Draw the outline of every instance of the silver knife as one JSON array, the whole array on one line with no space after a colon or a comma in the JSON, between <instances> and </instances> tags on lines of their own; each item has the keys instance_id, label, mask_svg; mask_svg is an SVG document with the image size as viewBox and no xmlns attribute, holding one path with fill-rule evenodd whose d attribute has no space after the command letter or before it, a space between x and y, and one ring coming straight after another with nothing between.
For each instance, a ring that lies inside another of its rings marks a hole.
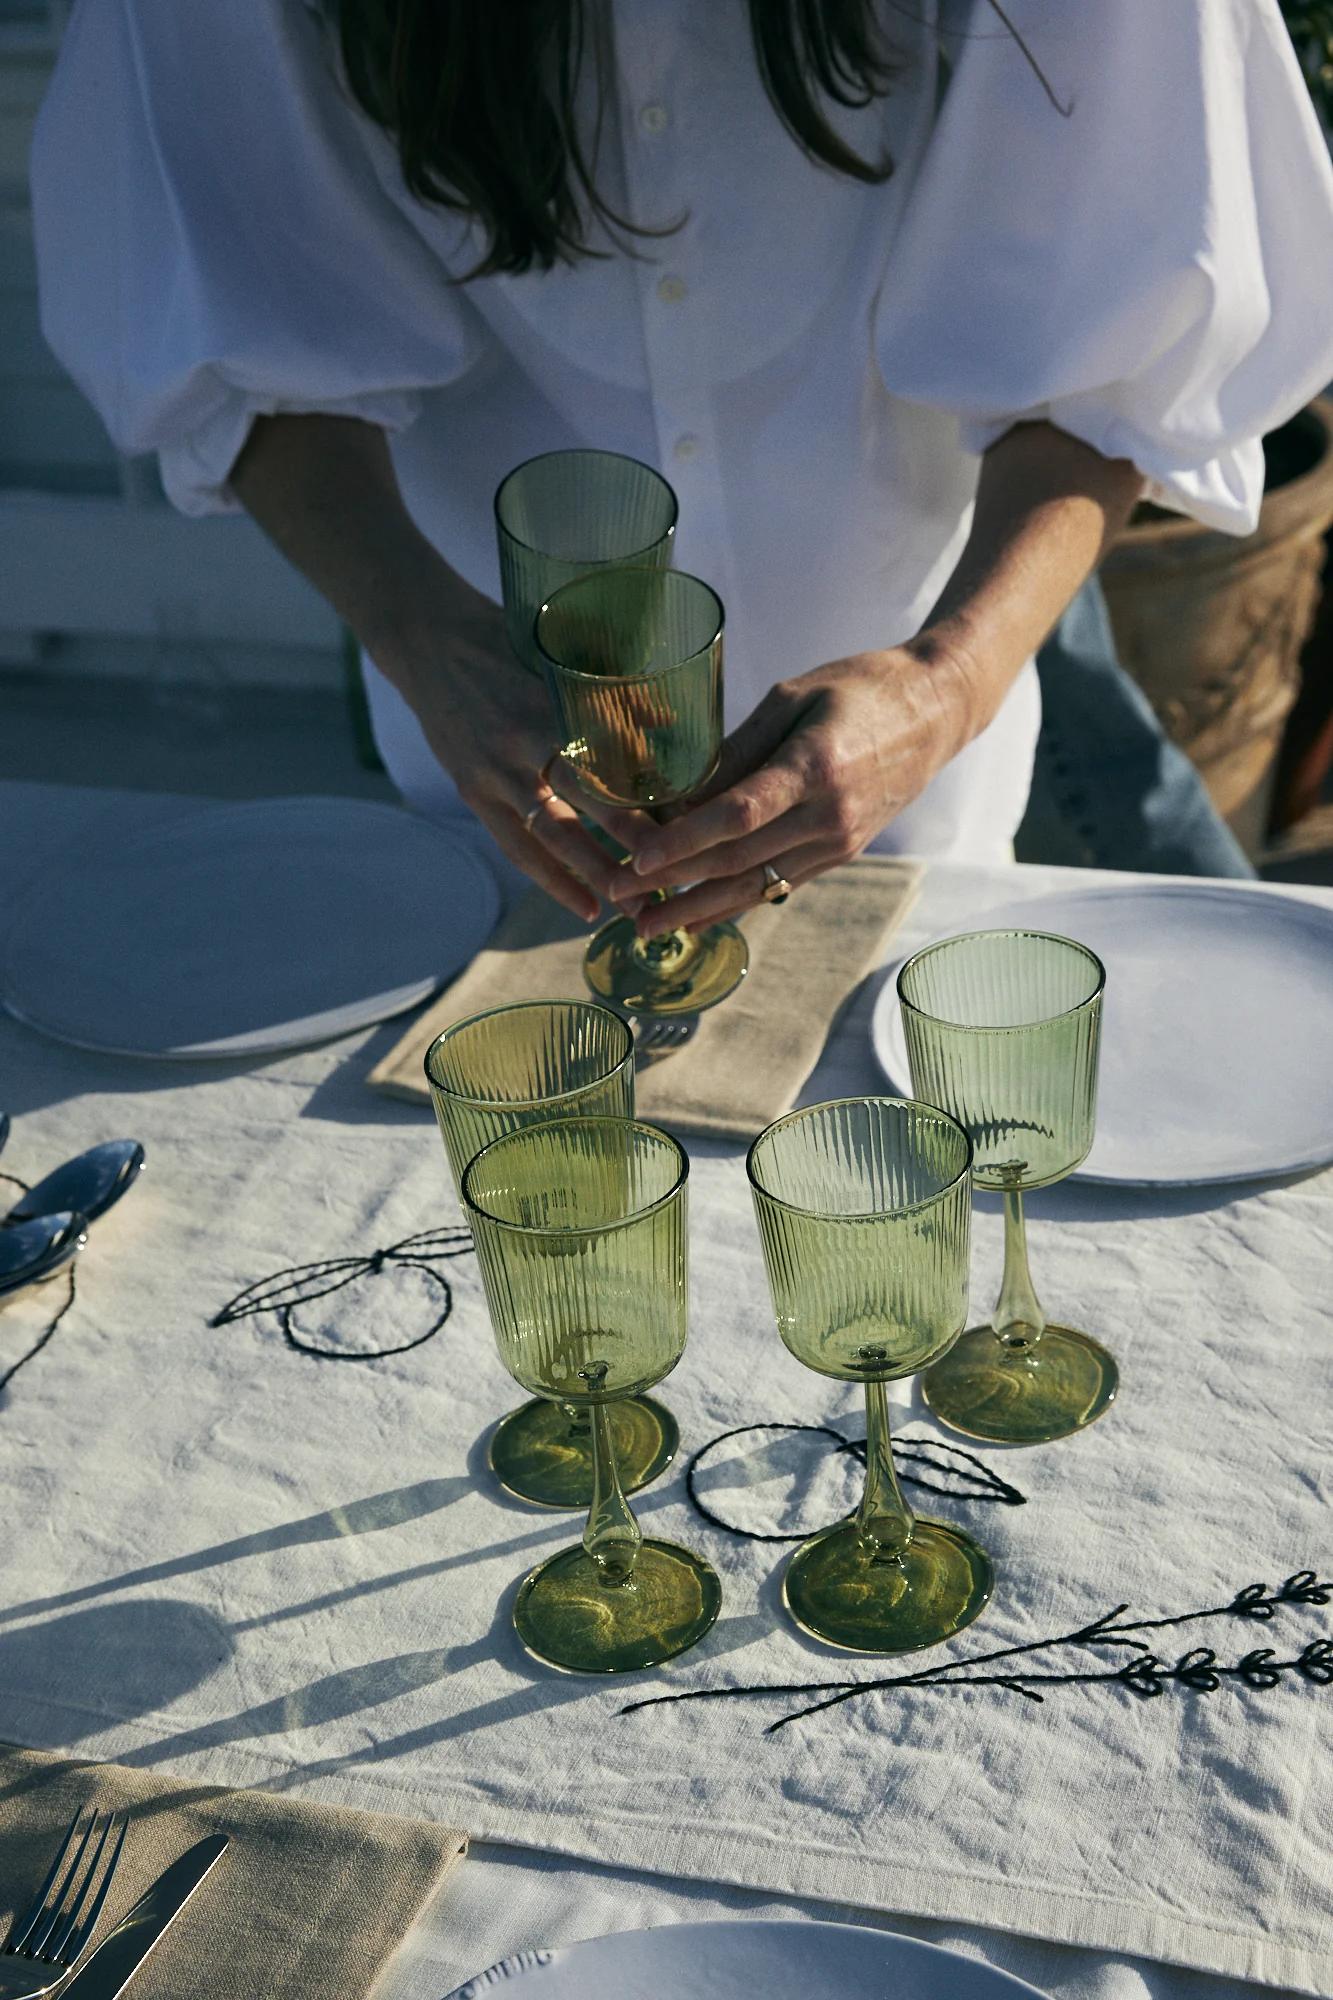
<instances>
[{"instance_id":1,"label":"silver knife","mask_svg":"<svg viewBox=\"0 0 1333 2000\"><path fill-rule=\"evenodd\" d=\"M175 1860L94 1950L61 1990L61 2000L117 2000L142 1962L228 1846L228 1837L220 1834L204 1838Z\"/></svg>"}]
</instances>

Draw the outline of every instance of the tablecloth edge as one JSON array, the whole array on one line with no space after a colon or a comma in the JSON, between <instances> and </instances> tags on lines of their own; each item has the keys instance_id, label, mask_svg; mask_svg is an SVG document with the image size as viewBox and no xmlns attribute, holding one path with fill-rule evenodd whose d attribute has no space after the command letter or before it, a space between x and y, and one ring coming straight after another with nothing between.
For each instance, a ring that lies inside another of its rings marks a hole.
<instances>
[{"instance_id":1,"label":"tablecloth edge","mask_svg":"<svg viewBox=\"0 0 1333 2000\"><path fill-rule=\"evenodd\" d=\"M947 1875L937 1867L922 1881L901 1866L840 1854L837 1889L794 1880L767 1866L768 1845L728 1834L725 1868L692 1866L689 1849L698 1829L678 1826L668 1854L643 1874L706 1883L928 1921L961 1923L1079 1949L1128 1956L1263 1986L1289 1989L1327 2000L1333 1967L1314 1946L1293 1945L1229 1930L1184 1914L1150 1911L1134 1901L1059 1884L1030 1887L1028 1881L998 1882L962 1871ZM367 1769L357 1772L358 1802L347 1798L341 1774L318 1773L305 1785L300 1765L280 1765L233 1742L228 1755L257 1769L254 1784L230 1785L167 1763L137 1769L229 1790L273 1791L279 1797L306 1795L330 1807L432 1823L459 1832L452 1816L436 1817L431 1799L408 1772ZM636 1867L625 1838L637 1831L638 1821L605 1810L596 1827L550 1814L550 1844L538 1847L531 1837L530 1822L464 1781L457 1800L470 1806L468 1838L615 1868ZM1054 1893L1072 1912L1058 1936L1022 1914L1024 1900ZM1104 1918L1080 1933L1071 1914L1080 1906ZM418 1810L373 1802L410 1791ZM938 1892L950 1885L973 1896L965 1909ZM151 1745L152 1733L133 1718L120 1725ZM116 1762L116 1752L66 1760L81 1763ZM1127 1933L1117 1936L1108 1926L1111 1917L1119 1916ZM1194 1939L1194 1956L1181 1953L1183 1939ZM825 1850L802 1848L807 1861Z\"/></svg>"}]
</instances>

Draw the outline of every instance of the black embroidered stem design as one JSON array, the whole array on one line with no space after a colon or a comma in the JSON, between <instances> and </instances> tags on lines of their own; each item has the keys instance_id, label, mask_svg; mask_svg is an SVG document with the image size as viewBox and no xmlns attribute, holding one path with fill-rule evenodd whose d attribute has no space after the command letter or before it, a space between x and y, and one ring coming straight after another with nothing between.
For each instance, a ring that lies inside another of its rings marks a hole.
<instances>
[{"instance_id":1,"label":"black embroidered stem design","mask_svg":"<svg viewBox=\"0 0 1333 2000\"><path fill-rule=\"evenodd\" d=\"M315 1358L343 1361L371 1361L410 1351L434 1337L449 1319L453 1306L452 1287L436 1264L468 1254L473 1247L470 1232L459 1227L423 1231L368 1255L337 1258L285 1269L253 1283L228 1302L208 1323L215 1328L267 1312L276 1313L286 1341L293 1349ZM441 1301L436 1317L425 1331L397 1344L376 1349L353 1351L336 1349L308 1340L294 1324L293 1313L297 1306L334 1293L362 1276L378 1276L387 1266L405 1266L422 1271L436 1287Z\"/></svg>"},{"instance_id":2,"label":"black embroidered stem design","mask_svg":"<svg viewBox=\"0 0 1333 2000\"><path fill-rule=\"evenodd\" d=\"M1122 1603L1071 1631L914 1671L859 1681L826 1681L686 1690L639 1700L621 1707L622 1716L667 1703L763 1696L813 1697L767 1726L766 1735L863 1695L887 1691L997 1687L1041 1704L1045 1687L1101 1684L1120 1687L1142 1699L1155 1699L1173 1688L1194 1694L1209 1694L1228 1684L1269 1692L1291 1675L1312 1686L1333 1686L1333 1639L1324 1636L1310 1641L1295 1656L1279 1659L1272 1647L1252 1648L1233 1663L1221 1662L1212 1648L1196 1646L1169 1664L1147 1648L1136 1635L1212 1618L1231 1617L1263 1623L1288 1607L1329 1604L1333 1583L1302 1569L1271 1590L1259 1582L1246 1585L1226 1603L1156 1618L1117 1622L1130 1607ZM1113 1666L1055 1672L1034 1670L1022 1663L1024 1656L1097 1647L1130 1647L1134 1656ZM1011 1670L991 1671L1001 1660L1018 1662Z\"/></svg>"},{"instance_id":3,"label":"black embroidered stem design","mask_svg":"<svg viewBox=\"0 0 1333 2000\"><path fill-rule=\"evenodd\" d=\"M30 1348L0 1376L0 1395L5 1390L22 1368L35 1359L52 1338L61 1322L76 1301L75 1265L72 1261L67 1268L67 1287L64 1301Z\"/></svg>"},{"instance_id":4,"label":"black embroidered stem design","mask_svg":"<svg viewBox=\"0 0 1333 2000\"><path fill-rule=\"evenodd\" d=\"M0 1376L0 1395L19 1372L39 1354L52 1338L61 1322L74 1304L76 1297L75 1264L71 1261L67 1270L68 1281L65 1299L31 1347ZM2 1172L0 1178L19 1190L21 1196L29 1192L29 1185L13 1174Z\"/></svg>"},{"instance_id":5,"label":"black embroidered stem design","mask_svg":"<svg viewBox=\"0 0 1333 2000\"><path fill-rule=\"evenodd\" d=\"M961 1484L943 1485L913 1472L899 1471L901 1481L947 1497L985 1501L1011 1506L1026 1505L1026 1497L972 1452L944 1440L908 1434L894 1439L894 1464L915 1463L949 1475ZM761 1422L729 1429L706 1443L689 1459L685 1472L687 1496L698 1514L712 1525L732 1535L759 1542L782 1543L806 1540L810 1531L805 1529L790 1534L748 1530L724 1519L700 1497L697 1475L707 1457L730 1439L761 1431L791 1433L803 1432L832 1439L837 1451L865 1460L865 1439L852 1439L831 1425L784 1422ZM966 1470L949 1462L950 1458L965 1461Z\"/></svg>"}]
</instances>

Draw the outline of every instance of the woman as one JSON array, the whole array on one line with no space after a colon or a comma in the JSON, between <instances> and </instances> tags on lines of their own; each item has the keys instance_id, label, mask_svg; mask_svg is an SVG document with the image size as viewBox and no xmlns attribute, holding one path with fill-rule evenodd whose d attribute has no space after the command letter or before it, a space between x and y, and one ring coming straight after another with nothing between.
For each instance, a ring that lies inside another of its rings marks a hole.
<instances>
[{"instance_id":1,"label":"woman","mask_svg":"<svg viewBox=\"0 0 1333 2000\"><path fill-rule=\"evenodd\" d=\"M933 1L583 0L484 9L442 0L256 0L223 9L162 0L80 0L37 132L33 177L46 332L125 450L158 450L169 496L190 513L244 505L362 639L373 720L387 767L407 799L429 813L475 812L510 859L578 914L688 882L680 919L700 923L755 904L774 870L795 885L869 845L982 860L1007 853L1025 802L1040 714L1032 656L1142 491L1221 529L1249 531L1262 493L1261 437L1333 375L1333 178L1274 0ZM714 582L728 607L729 741L714 795L664 829L612 817L635 862L617 871L568 805L544 695L508 658L498 611L490 497L504 471L532 453L582 444L614 448L660 465L681 496L677 562Z\"/></svg>"}]
</instances>

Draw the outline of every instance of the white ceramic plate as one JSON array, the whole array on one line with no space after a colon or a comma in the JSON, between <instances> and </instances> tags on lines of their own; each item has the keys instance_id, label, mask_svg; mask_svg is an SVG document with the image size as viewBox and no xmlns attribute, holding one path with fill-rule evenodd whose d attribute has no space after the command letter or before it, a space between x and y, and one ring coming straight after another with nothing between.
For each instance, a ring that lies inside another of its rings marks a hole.
<instances>
[{"instance_id":1,"label":"white ceramic plate","mask_svg":"<svg viewBox=\"0 0 1333 2000\"><path fill-rule=\"evenodd\" d=\"M373 1024L422 1002L473 957L498 921L500 893L490 872L464 839L392 806L360 801L294 797L199 808L81 857L28 895L10 927L0 968L0 998L17 1018L63 1041L110 1053L183 1059L253 1057L311 1043Z\"/></svg>"},{"instance_id":2,"label":"white ceramic plate","mask_svg":"<svg viewBox=\"0 0 1333 2000\"><path fill-rule=\"evenodd\" d=\"M486 1971L449 1995L447 2000L480 2000L512 1991L523 2000L588 2000L595 1995L614 1995L616 2000L781 2000L947 2000L1042 2000L1034 1988L989 1966L949 1951L886 1931L813 1921L739 1921L666 1926L617 1934L558 1949L525 1952Z\"/></svg>"},{"instance_id":3,"label":"white ceramic plate","mask_svg":"<svg viewBox=\"0 0 1333 2000\"><path fill-rule=\"evenodd\" d=\"M1032 928L1069 936L1094 949L1107 967L1096 1141L1078 1177L1099 1182L1144 1185L1200 1185L1296 1173L1333 1161L1333 911L1288 897L1228 886L1141 883L1131 887L1090 887L990 908L967 928ZM893 967L878 996L871 1029L875 1053L894 1090L910 1095L910 1076Z\"/></svg>"}]
</instances>

